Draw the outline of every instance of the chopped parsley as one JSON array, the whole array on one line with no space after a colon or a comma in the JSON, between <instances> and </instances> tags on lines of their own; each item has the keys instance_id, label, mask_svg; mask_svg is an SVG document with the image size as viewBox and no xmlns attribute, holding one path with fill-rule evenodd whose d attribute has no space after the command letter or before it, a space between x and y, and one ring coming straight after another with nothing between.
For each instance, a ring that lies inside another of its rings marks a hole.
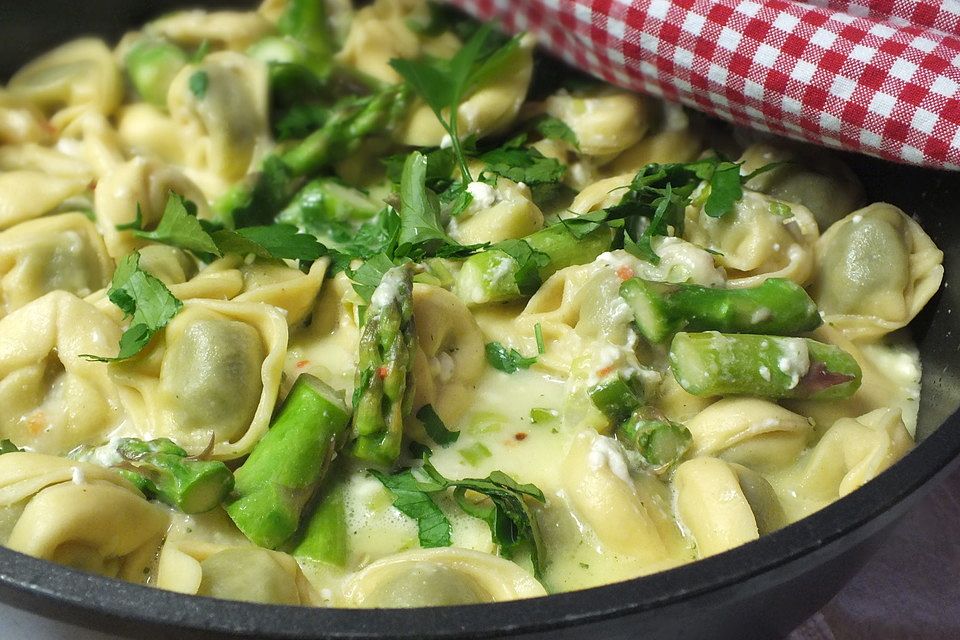
<instances>
[{"instance_id":1,"label":"chopped parsley","mask_svg":"<svg viewBox=\"0 0 960 640\"><path fill-rule=\"evenodd\" d=\"M416 414L416 418L420 421L428 435L436 444L443 446L451 444L457 441L460 435L460 431L453 431L448 429L431 405L427 404L422 407Z\"/></svg>"},{"instance_id":2,"label":"chopped parsley","mask_svg":"<svg viewBox=\"0 0 960 640\"><path fill-rule=\"evenodd\" d=\"M118 356L108 357L86 354L79 356L87 360L101 362L113 362L128 359L138 354L147 346L154 335L165 327L169 322L182 308L183 303L172 294L162 281L139 268L140 253L134 252L121 259L114 274L107 297L131 319L129 326L120 337Z\"/></svg>"},{"instance_id":3,"label":"chopped parsley","mask_svg":"<svg viewBox=\"0 0 960 640\"><path fill-rule=\"evenodd\" d=\"M525 356L515 349L506 347L498 342L491 342L486 344L485 350L488 363L493 367L498 370L508 374L514 373L521 369L527 369L538 361L536 356L528 357Z\"/></svg>"},{"instance_id":4,"label":"chopped parsley","mask_svg":"<svg viewBox=\"0 0 960 640\"><path fill-rule=\"evenodd\" d=\"M204 99L207 93L209 85L209 77L207 72L201 70L193 73L188 80L188 87L192 94L199 100Z\"/></svg>"}]
</instances>

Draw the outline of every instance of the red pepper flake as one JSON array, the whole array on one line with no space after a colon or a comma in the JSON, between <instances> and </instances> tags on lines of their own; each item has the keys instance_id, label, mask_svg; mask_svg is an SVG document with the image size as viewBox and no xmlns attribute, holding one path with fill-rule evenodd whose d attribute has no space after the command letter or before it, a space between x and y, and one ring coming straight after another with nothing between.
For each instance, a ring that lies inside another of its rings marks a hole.
<instances>
[{"instance_id":1,"label":"red pepper flake","mask_svg":"<svg viewBox=\"0 0 960 640\"><path fill-rule=\"evenodd\" d=\"M303 359L305 360L300 360L296 363L296 367L299 368L303 368L310 364L309 360Z\"/></svg>"},{"instance_id":2,"label":"red pepper flake","mask_svg":"<svg viewBox=\"0 0 960 640\"><path fill-rule=\"evenodd\" d=\"M616 270L616 274L620 279L624 281L634 277L635 273L633 269L626 265L620 265Z\"/></svg>"},{"instance_id":3,"label":"red pepper flake","mask_svg":"<svg viewBox=\"0 0 960 640\"><path fill-rule=\"evenodd\" d=\"M389 367L383 365L377 368L377 374L380 379L384 379L388 376L390 372Z\"/></svg>"},{"instance_id":4,"label":"red pepper flake","mask_svg":"<svg viewBox=\"0 0 960 640\"><path fill-rule=\"evenodd\" d=\"M605 367L597 371L597 376L601 378L605 377L614 371L616 367L612 365L611 366Z\"/></svg>"},{"instance_id":5,"label":"red pepper flake","mask_svg":"<svg viewBox=\"0 0 960 640\"><path fill-rule=\"evenodd\" d=\"M517 441L522 441L526 439L528 435L527 433L523 432L517 432L514 437Z\"/></svg>"}]
</instances>

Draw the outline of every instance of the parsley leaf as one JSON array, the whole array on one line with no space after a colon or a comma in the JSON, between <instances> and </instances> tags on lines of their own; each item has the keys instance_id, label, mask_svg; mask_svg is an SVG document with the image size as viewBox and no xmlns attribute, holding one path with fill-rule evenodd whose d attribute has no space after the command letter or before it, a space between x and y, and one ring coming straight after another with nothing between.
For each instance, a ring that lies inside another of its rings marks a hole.
<instances>
[{"instance_id":1,"label":"parsley leaf","mask_svg":"<svg viewBox=\"0 0 960 640\"><path fill-rule=\"evenodd\" d=\"M206 95L209 85L209 77L207 73L201 70L192 74L188 80L188 86L190 91L198 100L202 100Z\"/></svg>"},{"instance_id":2,"label":"parsley leaf","mask_svg":"<svg viewBox=\"0 0 960 640\"><path fill-rule=\"evenodd\" d=\"M704 205L704 211L709 217L719 218L731 211L736 203L743 198L742 181L739 164L728 162L719 162L709 173L708 179L710 188L710 192Z\"/></svg>"},{"instance_id":3,"label":"parsley leaf","mask_svg":"<svg viewBox=\"0 0 960 640\"><path fill-rule=\"evenodd\" d=\"M486 164L485 171L505 177L515 182L522 182L530 186L555 183L561 180L566 170L565 166L554 159L546 157L535 148L518 146L513 147L505 146L483 153L479 158Z\"/></svg>"},{"instance_id":4,"label":"parsley leaf","mask_svg":"<svg viewBox=\"0 0 960 640\"><path fill-rule=\"evenodd\" d=\"M502 471L493 471L487 478L450 480L441 475L428 459L424 459L423 471L428 477L428 482L420 481L420 487L425 490L431 489L438 490L453 488L456 502L467 514L483 520L489 525L493 541L497 544L503 557L512 558L522 549L528 549L536 578L541 578L543 572L544 550L536 517L526 502L526 497L545 504L545 497L538 487L532 484L520 484ZM467 495L468 491L479 493L488 499L489 503L477 503Z\"/></svg>"},{"instance_id":5,"label":"parsley leaf","mask_svg":"<svg viewBox=\"0 0 960 640\"><path fill-rule=\"evenodd\" d=\"M514 373L521 369L527 369L538 361L536 356L526 357L514 348L507 349L502 343L494 342L486 343L485 349L486 357L488 362L492 367L508 374Z\"/></svg>"},{"instance_id":6,"label":"parsley leaf","mask_svg":"<svg viewBox=\"0 0 960 640\"><path fill-rule=\"evenodd\" d=\"M452 528L450 522L428 493L421 489L420 484L409 469L390 475L372 469L368 472L379 480L390 492L394 497L393 506L418 523L418 536L421 547L427 548L451 546Z\"/></svg>"},{"instance_id":7,"label":"parsley leaf","mask_svg":"<svg viewBox=\"0 0 960 640\"><path fill-rule=\"evenodd\" d=\"M228 253L243 255L252 254L264 259L293 259L312 261L328 254L327 249L312 235L299 232L296 227L288 224L277 224L255 227L245 227L237 230L219 229L214 224L196 219L196 204L171 191L164 213L156 229L149 231L142 230L142 215L138 207L136 222L131 225L122 225L128 229L133 228L135 235L140 238L185 249L201 256L222 256Z\"/></svg>"},{"instance_id":8,"label":"parsley leaf","mask_svg":"<svg viewBox=\"0 0 960 640\"><path fill-rule=\"evenodd\" d=\"M416 414L417 419L422 423L427 434L435 443L442 446L451 444L457 441L460 435L460 431L453 431L448 429L431 405L427 404L422 407Z\"/></svg>"},{"instance_id":9,"label":"parsley leaf","mask_svg":"<svg viewBox=\"0 0 960 640\"><path fill-rule=\"evenodd\" d=\"M551 260L548 254L533 249L528 242L522 239L508 239L490 246L490 250L499 250L512 258L516 266L515 278L519 292L524 295L530 295L538 289L542 281L539 271L549 265Z\"/></svg>"},{"instance_id":10,"label":"parsley leaf","mask_svg":"<svg viewBox=\"0 0 960 640\"><path fill-rule=\"evenodd\" d=\"M108 298L123 311L125 317L131 318L130 325L121 336L118 355L114 357L106 357L86 354L79 356L89 361L110 362L124 360L135 356L147 346L154 334L163 329L182 307L183 303L175 297L159 279L140 269L139 264L140 254L134 251L120 261L114 274L108 293Z\"/></svg>"},{"instance_id":11,"label":"parsley leaf","mask_svg":"<svg viewBox=\"0 0 960 640\"><path fill-rule=\"evenodd\" d=\"M134 230L134 235L142 239L178 247L197 253L221 255L221 252L214 240L202 227L196 216L196 206L178 194L171 192L166 203L163 215L157 227L152 231L145 231L141 229ZM138 207L137 220L142 222L142 215Z\"/></svg>"},{"instance_id":12,"label":"parsley leaf","mask_svg":"<svg viewBox=\"0 0 960 640\"><path fill-rule=\"evenodd\" d=\"M0 441L0 455L8 453L17 452L23 451L15 445L11 440L5 438Z\"/></svg>"},{"instance_id":13,"label":"parsley leaf","mask_svg":"<svg viewBox=\"0 0 960 640\"><path fill-rule=\"evenodd\" d=\"M353 288L362 299L369 302L376 288L382 280L384 274L395 266L394 262L384 254L378 254L366 260L355 270L347 269L347 275L353 282Z\"/></svg>"},{"instance_id":14,"label":"parsley leaf","mask_svg":"<svg viewBox=\"0 0 960 640\"><path fill-rule=\"evenodd\" d=\"M419 60L393 59L389 63L397 72L429 106L451 139L452 147L465 182L471 182L472 178L463 151L459 137L458 120L458 109L462 100L473 89L501 71L513 55L519 44L518 38L513 38L493 52L488 52L489 43L496 38L490 25L482 25L450 60L426 58ZM447 110L447 117L442 113Z\"/></svg>"},{"instance_id":15,"label":"parsley leaf","mask_svg":"<svg viewBox=\"0 0 960 640\"><path fill-rule=\"evenodd\" d=\"M398 253L408 256L413 249L425 245L456 244L446 233L440 222L440 209L438 197L426 187L427 159L422 154L415 152L410 154L405 162L401 181L400 200L400 228L398 240L399 247Z\"/></svg>"},{"instance_id":16,"label":"parsley leaf","mask_svg":"<svg viewBox=\"0 0 960 640\"><path fill-rule=\"evenodd\" d=\"M579 144L574 132L566 123L559 119L551 116L545 116L534 121L534 129L545 138L560 140L566 142L579 151Z\"/></svg>"},{"instance_id":17,"label":"parsley leaf","mask_svg":"<svg viewBox=\"0 0 960 640\"><path fill-rule=\"evenodd\" d=\"M296 227L288 224L274 224L269 226L247 227L239 229L235 232L228 232L250 242L266 251L269 257L280 259L287 259L309 261L315 260L327 254L326 248L312 235L304 233L300 233ZM218 231L214 238L222 237ZM220 247L225 252L229 251L226 247ZM256 250L250 252L260 255Z\"/></svg>"}]
</instances>

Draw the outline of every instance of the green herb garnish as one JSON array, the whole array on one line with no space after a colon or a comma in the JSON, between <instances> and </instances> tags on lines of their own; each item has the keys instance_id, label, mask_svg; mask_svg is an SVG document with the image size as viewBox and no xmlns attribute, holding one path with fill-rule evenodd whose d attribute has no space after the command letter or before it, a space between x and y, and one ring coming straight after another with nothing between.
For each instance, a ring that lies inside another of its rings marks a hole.
<instances>
[{"instance_id":1,"label":"green herb garnish","mask_svg":"<svg viewBox=\"0 0 960 640\"><path fill-rule=\"evenodd\" d=\"M491 78L502 69L519 45L518 37L510 39L502 46L491 52L487 51L488 45L495 37L491 25L484 25L476 31L450 60L427 58L416 60L395 59L390 61L391 65L429 106L451 139L451 144L465 183L472 181L460 141L458 125L458 109L461 102L471 91Z\"/></svg>"},{"instance_id":2,"label":"green herb garnish","mask_svg":"<svg viewBox=\"0 0 960 640\"><path fill-rule=\"evenodd\" d=\"M536 356L526 357L515 349L506 347L498 342L491 342L486 344L485 350L488 363L496 369L509 374L514 373L521 369L527 369L538 361Z\"/></svg>"},{"instance_id":3,"label":"green herb garnish","mask_svg":"<svg viewBox=\"0 0 960 640\"><path fill-rule=\"evenodd\" d=\"M452 527L448 519L429 494L423 490L410 469L405 470L389 475L376 470L369 470L369 473L379 480L393 496L393 506L417 522L420 547L427 548L451 546Z\"/></svg>"},{"instance_id":4,"label":"green herb garnish","mask_svg":"<svg viewBox=\"0 0 960 640\"><path fill-rule=\"evenodd\" d=\"M436 444L443 446L457 442L461 432L448 429L431 405L427 404L422 407L416 414L416 418L422 423L427 434Z\"/></svg>"},{"instance_id":5,"label":"green herb garnish","mask_svg":"<svg viewBox=\"0 0 960 640\"><path fill-rule=\"evenodd\" d=\"M112 362L128 359L136 355L145 348L156 333L163 329L182 307L183 303L175 297L159 279L140 269L139 265L140 253L134 252L121 259L115 272L108 293L108 298L130 318L130 325L121 336L118 355L114 357L106 357L87 354L79 356L89 361Z\"/></svg>"},{"instance_id":6,"label":"green herb garnish","mask_svg":"<svg viewBox=\"0 0 960 640\"><path fill-rule=\"evenodd\" d=\"M191 92L198 100L202 100L206 95L209 85L209 75L204 71L198 71L193 73L188 80L188 86Z\"/></svg>"}]
</instances>

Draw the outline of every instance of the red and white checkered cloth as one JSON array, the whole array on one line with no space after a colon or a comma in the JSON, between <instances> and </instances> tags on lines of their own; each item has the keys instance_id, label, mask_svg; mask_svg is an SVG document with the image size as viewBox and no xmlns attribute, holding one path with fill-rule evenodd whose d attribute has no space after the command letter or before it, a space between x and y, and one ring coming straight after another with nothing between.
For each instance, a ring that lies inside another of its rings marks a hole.
<instances>
[{"instance_id":1,"label":"red and white checkered cloth","mask_svg":"<svg viewBox=\"0 0 960 640\"><path fill-rule=\"evenodd\" d=\"M617 85L682 103L728 121L832 147L862 152L897 161L955 170L960 169L960 0L600 0L451 0L480 19L499 20L508 31L531 31L548 49L572 64Z\"/></svg>"}]
</instances>

